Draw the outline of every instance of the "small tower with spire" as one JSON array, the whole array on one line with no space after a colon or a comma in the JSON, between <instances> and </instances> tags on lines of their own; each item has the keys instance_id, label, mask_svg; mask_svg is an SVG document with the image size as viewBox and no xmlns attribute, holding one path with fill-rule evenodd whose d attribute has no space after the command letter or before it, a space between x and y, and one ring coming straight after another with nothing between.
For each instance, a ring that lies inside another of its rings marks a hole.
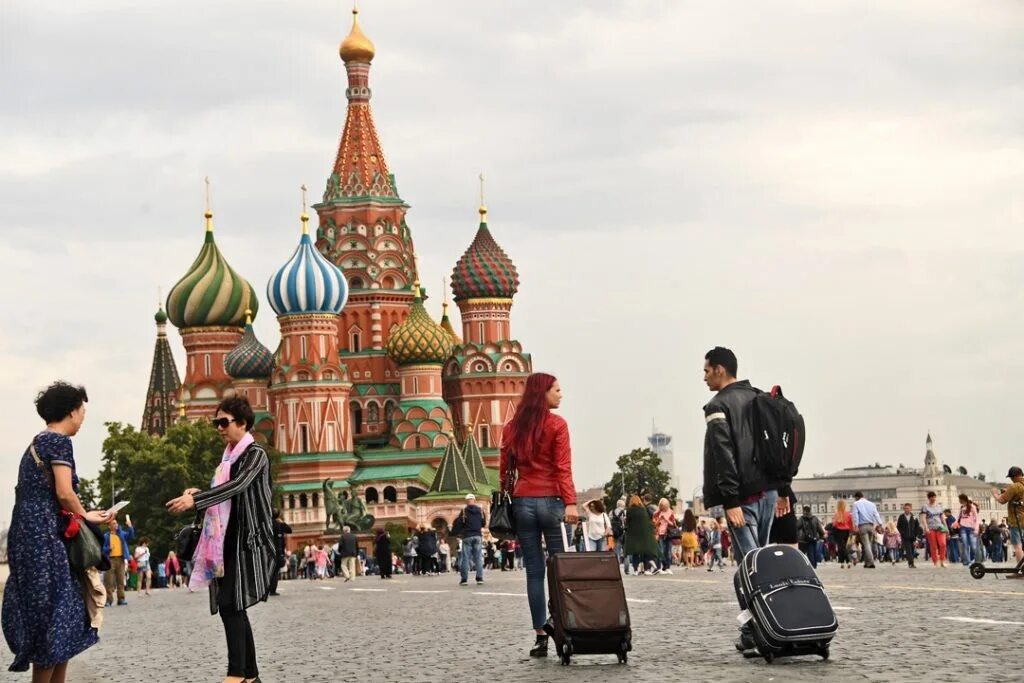
<instances>
[{"instance_id":1,"label":"small tower with spire","mask_svg":"<svg viewBox=\"0 0 1024 683\"><path fill-rule=\"evenodd\" d=\"M413 287L414 301L409 317L392 333L387 346L388 356L399 366L400 401L390 417L393 423L391 446L405 450L418 450L444 447L448 443L452 425L449 407L442 398L441 367L451 353L452 343L450 335L431 318L424 306L418 280Z\"/></svg>"},{"instance_id":2,"label":"small tower with spire","mask_svg":"<svg viewBox=\"0 0 1024 683\"><path fill-rule=\"evenodd\" d=\"M929 431L926 440L926 447L925 466L923 472L923 476L928 480L928 484L933 486L940 483L939 478L943 477L944 471L940 464L934 451L932 438Z\"/></svg>"},{"instance_id":3,"label":"small tower with spire","mask_svg":"<svg viewBox=\"0 0 1024 683\"><path fill-rule=\"evenodd\" d=\"M206 225L204 243L197 257L187 272L172 288L167 299L167 318L179 329L186 352L186 369L179 399L186 404L186 414L189 419L212 418L216 407L233 382L224 369L224 357L237 346L241 338L248 308L254 317L259 306L257 297L251 285L231 268L214 242L213 215L209 199L209 182L207 178L206 208L204 214Z\"/></svg>"},{"instance_id":4,"label":"small tower with spire","mask_svg":"<svg viewBox=\"0 0 1024 683\"><path fill-rule=\"evenodd\" d=\"M177 411L178 395L181 383L168 340L166 327L168 318L161 304L154 317L157 329L157 334L141 430L155 436L162 436L173 422Z\"/></svg>"},{"instance_id":5,"label":"small tower with spire","mask_svg":"<svg viewBox=\"0 0 1024 683\"><path fill-rule=\"evenodd\" d=\"M487 223L487 208L484 202L483 177L481 173L480 221L475 238L453 269L451 288L461 314L463 339L444 368L444 396L452 408L460 438L467 439L472 428L474 439L481 449L494 449L500 445L504 426L514 414L517 399L525 388L526 379L532 370L531 357L511 336L510 313L519 284L518 274L512 261L494 239ZM496 465L496 456L492 456L492 466Z\"/></svg>"},{"instance_id":6,"label":"small tower with spire","mask_svg":"<svg viewBox=\"0 0 1024 683\"><path fill-rule=\"evenodd\" d=\"M267 297L278 318L282 338L276 354L269 392L270 409L276 417L276 434L272 444L285 454L310 453L349 453L354 449L347 405L351 388L346 367L339 357L337 332L339 315L348 297L348 289L342 272L317 251L310 237L303 185L303 206L299 244L292 256L270 279L267 286ZM324 476L343 478L352 472L349 466L347 471L324 471Z\"/></svg>"}]
</instances>

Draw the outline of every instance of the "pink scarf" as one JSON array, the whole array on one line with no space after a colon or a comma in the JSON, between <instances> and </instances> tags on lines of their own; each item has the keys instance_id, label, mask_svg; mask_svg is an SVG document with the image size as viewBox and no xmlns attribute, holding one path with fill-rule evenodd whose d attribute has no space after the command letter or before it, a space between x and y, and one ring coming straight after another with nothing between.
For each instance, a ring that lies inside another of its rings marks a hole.
<instances>
[{"instance_id":1,"label":"pink scarf","mask_svg":"<svg viewBox=\"0 0 1024 683\"><path fill-rule=\"evenodd\" d=\"M225 535L231 513L231 500L229 499L207 509L204 519L203 531L193 557L193 568L189 582L189 590L196 591L205 588L214 578L222 578L224 574L224 549ZM254 440L252 433L248 433L233 447L226 447L222 459L215 472L212 482L212 487L217 487L229 481L231 477L231 467L239 457Z\"/></svg>"}]
</instances>

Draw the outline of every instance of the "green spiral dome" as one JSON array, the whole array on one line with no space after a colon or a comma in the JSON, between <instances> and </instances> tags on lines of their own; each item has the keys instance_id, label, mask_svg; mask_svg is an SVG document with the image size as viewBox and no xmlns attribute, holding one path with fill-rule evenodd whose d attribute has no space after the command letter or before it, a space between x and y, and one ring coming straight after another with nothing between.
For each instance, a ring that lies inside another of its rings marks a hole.
<instances>
[{"instance_id":1,"label":"green spiral dome","mask_svg":"<svg viewBox=\"0 0 1024 683\"><path fill-rule=\"evenodd\" d=\"M245 325L247 309L251 310L254 317L259 305L255 291L249 283L232 269L215 244L212 227L212 214L207 212L207 230L203 246L189 270L170 291L166 306L167 315L172 324L179 328L224 326L229 327L241 327Z\"/></svg>"},{"instance_id":2,"label":"green spiral dome","mask_svg":"<svg viewBox=\"0 0 1024 683\"><path fill-rule=\"evenodd\" d=\"M388 355L399 365L426 363L441 364L450 357L454 342L448 332L432 319L424 307L418 285L415 289L415 299L409 315L390 337L386 347Z\"/></svg>"}]
</instances>

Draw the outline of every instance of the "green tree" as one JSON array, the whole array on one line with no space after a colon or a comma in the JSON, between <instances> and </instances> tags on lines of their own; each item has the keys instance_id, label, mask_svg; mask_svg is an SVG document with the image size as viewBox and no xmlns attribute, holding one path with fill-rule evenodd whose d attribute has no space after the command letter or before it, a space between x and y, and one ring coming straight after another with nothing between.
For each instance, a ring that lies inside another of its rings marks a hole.
<instances>
[{"instance_id":1,"label":"green tree","mask_svg":"<svg viewBox=\"0 0 1024 683\"><path fill-rule=\"evenodd\" d=\"M101 509L100 502L100 496L97 487L97 480L88 478L80 478L78 496L83 508L88 511Z\"/></svg>"},{"instance_id":2,"label":"green tree","mask_svg":"<svg viewBox=\"0 0 1024 683\"><path fill-rule=\"evenodd\" d=\"M674 507L678 496L678 490L670 485L670 475L662 466L661 458L651 448L635 449L616 460L616 471L609 482L604 487L606 509L614 509L617 500L624 494L628 495L637 494L641 496L649 494L655 503L664 496Z\"/></svg>"},{"instance_id":3,"label":"green tree","mask_svg":"<svg viewBox=\"0 0 1024 683\"><path fill-rule=\"evenodd\" d=\"M403 557L405 544L409 537L409 531L404 524L396 523L386 523L385 529L389 535L391 548L392 552L399 557Z\"/></svg>"}]
</instances>

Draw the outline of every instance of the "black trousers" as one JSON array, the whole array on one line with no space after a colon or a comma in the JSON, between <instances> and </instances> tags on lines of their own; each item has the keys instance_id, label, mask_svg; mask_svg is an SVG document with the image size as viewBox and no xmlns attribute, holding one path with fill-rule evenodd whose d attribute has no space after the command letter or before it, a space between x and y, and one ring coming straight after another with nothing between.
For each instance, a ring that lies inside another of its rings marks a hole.
<instances>
[{"instance_id":1,"label":"black trousers","mask_svg":"<svg viewBox=\"0 0 1024 683\"><path fill-rule=\"evenodd\" d=\"M913 567L914 565L914 552L915 552L913 539L903 539L902 542L903 551L908 562L908 566Z\"/></svg>"},{"instance_id":2,"label":"black trousers","mask_svg":"<svg viewBox=\"0 0 1024 683\"><path fill-rule=\"evenodd\" d=\"M234 603L234 595L236 559L230 552L226 552L224 559L224 577L218 580L218 610L224 626L228 655L228 664L227 675L252 679L258 676L254 638L246 610L236 610ZM237 531L235 524L236 516L231 516L225 535L225 548L234 548Z\"/></svg>"}]
</instances>

